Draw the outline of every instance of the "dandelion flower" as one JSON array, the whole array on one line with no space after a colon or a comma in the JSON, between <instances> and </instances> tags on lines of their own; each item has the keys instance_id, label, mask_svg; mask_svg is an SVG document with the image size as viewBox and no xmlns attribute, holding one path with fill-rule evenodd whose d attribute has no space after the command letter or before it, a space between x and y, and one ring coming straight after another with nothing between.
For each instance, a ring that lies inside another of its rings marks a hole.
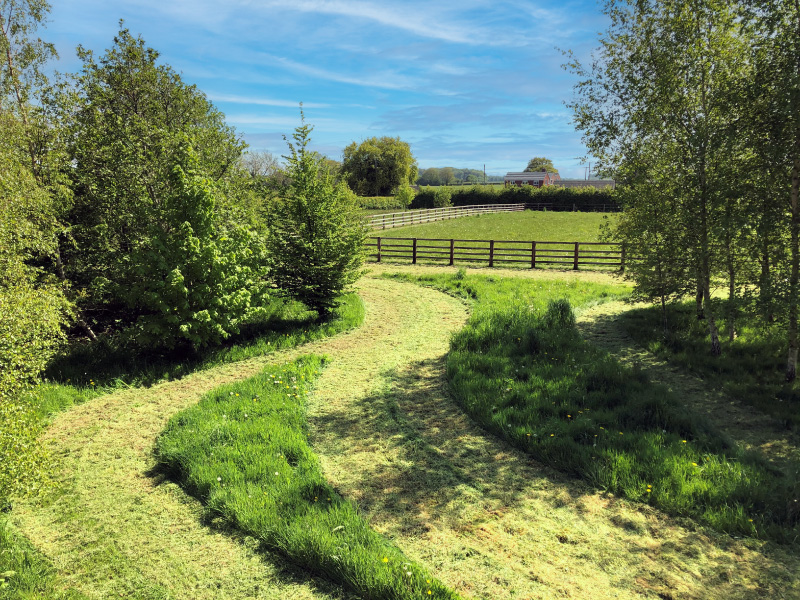
<instances>
[{"instance_id":1,"label":"dandelion flower","mask_svg":"<svg viewBox=\"0 0 800 600\"><path fill-rule=\"evenodd\" d=\"M388 563L388 558L386 557L384 557L383 560L384 563Z\"/></svg>"}]
</instances>

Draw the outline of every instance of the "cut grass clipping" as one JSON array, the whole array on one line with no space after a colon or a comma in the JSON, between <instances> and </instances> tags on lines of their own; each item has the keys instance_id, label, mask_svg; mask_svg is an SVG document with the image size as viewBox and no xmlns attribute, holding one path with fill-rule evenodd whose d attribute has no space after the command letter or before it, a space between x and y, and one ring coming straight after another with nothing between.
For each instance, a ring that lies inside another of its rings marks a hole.
<instances>
[{"instance_id":1,"label":"cut grass clipping","mask_svg":"<svg viewBox=\"0 0 800 600\"><path fill-rule=\"evenodd\" d=\"M366 599L406 600L424 598L455 599L459 597L405 557L399 550L371 529L359 515L354 504L341 498L323 478L317 458L308 445L306 434L306 393L323 365L321 357L307 356L281 367L270 367L261 374L243 382L222 387L203 397L199 404L173 417L157 443L156 450L159 461L175 474L188 491L202 500L210 513L258 539L270 550L281 554L300 567L328 578Z\"/></svg>"},{"instance_id":2,"label":"cut grass clipping","mask_svg":"<svg viewBox=\"0 0 800 600\"><path fill-rule=\"evenodd\" d=\"M614 295L612 286L471 276L460 274L418 278L445 291L475 299L473 314L464 329L453 337L447 364L448 377L458 401L478 423L543 462L605 490L653 505L672 514L692 517L723 531L786 542L796 542L800 533L800 465L792 464L788 473L777 471L758 455L742 451L724 439L703 418L682 407L665 388L650 383L644 374L627 368L583 340L576 329L570 301L582 303Z\"/></svg>"}]
</instances>

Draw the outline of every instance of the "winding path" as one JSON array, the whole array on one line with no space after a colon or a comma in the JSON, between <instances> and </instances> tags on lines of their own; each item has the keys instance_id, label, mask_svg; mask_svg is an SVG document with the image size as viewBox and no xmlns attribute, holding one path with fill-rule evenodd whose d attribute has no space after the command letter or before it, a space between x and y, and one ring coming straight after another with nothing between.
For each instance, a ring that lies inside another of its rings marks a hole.
<instances>
[{"instance_id":1,"label":"winding path","mask_svg":"<svg viewBox=\"0 0 800 600\"><path fill-rule=\"evenodd\" d=\"M22 505L12 513L16 524L53 561L64 580L90 597L273 599L344 599L339 591L257 551L255 542L202 522L200 505L153 473L152 445L168 418L219 385L253 375L267 363L289 359L301 353L326 353L331 359L310 400L311 440L329 480L346 496L356 501L371 524L465 596L479 598L699 598L800 597L798 557L751 540L736 541L663 516L654 510L593 491L542 466L474 426L447 395L443 367L450 333L462 326L468 314L461 302L432 290L392 281L364 278L359 287L368 311L363 328L289 352L219 367L149 388L123 391L98 398L59 416L46 434L60 465L63 490L42 506Z\"/></svg>"}]
</instances>

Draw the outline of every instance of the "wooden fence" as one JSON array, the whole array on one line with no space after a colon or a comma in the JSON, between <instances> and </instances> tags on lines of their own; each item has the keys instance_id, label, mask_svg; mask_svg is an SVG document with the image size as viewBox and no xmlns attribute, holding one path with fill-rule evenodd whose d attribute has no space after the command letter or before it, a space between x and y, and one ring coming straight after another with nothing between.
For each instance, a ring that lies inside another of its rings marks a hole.
<instances>
[{"instance_id":1,"label":"wooden fence","mask_svg":"<svg viewBox=\"0 0 800 600\"><path fill-rule=\"evenodd\" d=\"M375 249L368 256L380 263L383 259L406 261L416 264L419 260L441 262L452 265L458 262L487 262L489 267L517 264L532 268L547 265L558 265L578 270L581 266L610 267L625 270L625 249L621 244L593 242L548 242L526 241L437 239L386 237L370 237L365 246Z\"/></svg>"},{"instance_id":2,"label":"wooden fence","mask_svg":"<svg viewBox=\"0 0 800 600\"><path fill-rule=\"evenodd\" d=\"M518 211L525 210L526 204L494 204L490 205L472 205L468 206L439 208L380 214L368 218L367 223L371 229L384 229L431 222L467 216L490 213Z\"/></svg>"}]
</instances>

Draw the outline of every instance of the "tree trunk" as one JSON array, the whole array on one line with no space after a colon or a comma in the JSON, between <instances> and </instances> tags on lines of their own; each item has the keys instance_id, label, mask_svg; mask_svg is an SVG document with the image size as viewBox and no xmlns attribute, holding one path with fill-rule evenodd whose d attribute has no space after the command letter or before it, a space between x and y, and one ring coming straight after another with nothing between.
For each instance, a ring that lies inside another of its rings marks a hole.
<instances>
[{"instance_id":1,"label":"tree trunk","mask_svg":"<svg viewBox=\"0 0 800 600\"><path fill-rule=\"evenodd\" d=\"M698 269L697 283L697 287L695 299L696 301L696 317L698 321L704 320L705 316L704 314L703 299L703 293L702 278Z\"/></svg>"},{"instance_id":2,"label":"tree trunk","mask_svg":"<svg viewBox=\"0 0 800 600\"><path fill-rule=\"evenodd\" d=\"M790 234L791 270L789 284L788 313L788 347L787 364L785 376L787 382L792 382L796 378L798 351L798 280L800 276L800 249L798 245L800 238L800 213L798 209L798 196L800 192L800 135L796 147L796 156L794 160L792 169Z\"/></svg>"}]
</instances>

